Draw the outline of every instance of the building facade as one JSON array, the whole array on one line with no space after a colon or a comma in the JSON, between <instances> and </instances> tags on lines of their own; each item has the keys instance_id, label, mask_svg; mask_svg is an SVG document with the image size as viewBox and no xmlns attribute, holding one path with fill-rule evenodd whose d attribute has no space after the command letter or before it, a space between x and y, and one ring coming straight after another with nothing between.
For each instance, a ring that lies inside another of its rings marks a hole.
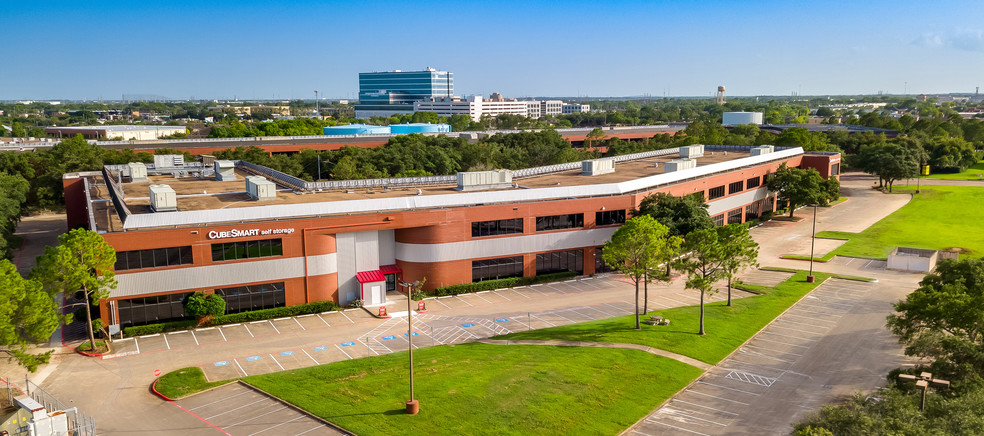
<instances>
[{"instance_id":1,"label":"building facade","mask_svg":"<svg viewBox=\"0 0 984 436\"><path fill-rule=\"evenodd\" d=\"M422 71L400 71L359 73L359 103L355 105L355 118L368 118L372 116L382 116L386 117L396 114L412 113L414 109L414 102L434 98L448 97L453 96L453 73L429 68Z\"/></svg>"},{"instance_id":2,"label":"building facade","mask_svg":"<svg viewBox=\"0 0 984 436\"><path fill-rule=\"evenodd\" d=\"M182 300L195 291L215 292L225 297L228 313L327 300L345 304L357 298L371 305L383 302L398 280L426 279L426 289L505 277L530 276L560 271L588 274L604 271L599 250L646 196L659 191L674 195L701 194L707 200L710 214L719 225L743 222L776 209L775 195L765 188L765 179L781 165L816 168L824 177L838 177L840 155L835 153L805 153L801 148L780 148L753 156L748 146L703 146L699 152L669 149L592 161L514 171L504 170L424 178L305 182L244 162L236 163L237 181L222 182L194 177L175 177L171 168L160 173L151 168L145 181L128 181L127 169L109 166L103 173L72 173L63 177L69 226L96 229L117 251L116 278L119 284L100 308L105 323L124 327L184 317ZM261 174L282 187L273 198L260 202L243 193L242 180L249 174ZM152 212L146 196L149 184L166 184L175 191L176 212ZM611 167L614 171L583 172L590 166ZM678 164L688 155L692 165Z\"/></svg>"}]
</instances>

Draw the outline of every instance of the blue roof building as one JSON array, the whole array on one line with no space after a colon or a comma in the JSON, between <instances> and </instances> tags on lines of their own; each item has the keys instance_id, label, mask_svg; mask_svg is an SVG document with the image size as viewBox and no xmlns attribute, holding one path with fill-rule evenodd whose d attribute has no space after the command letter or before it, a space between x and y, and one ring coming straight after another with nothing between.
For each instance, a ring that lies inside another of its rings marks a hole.
<instances>
[{"instance_id":1,"label":"blue roof building","mask_svg":"<svg viewBox=\"0 0 984 436\"><path fill-rule=\"evenodd\" d=\"M355 107L355 117L360 118L368 118L372 116L390 116L394 114L412 113L414 111L413 102L438 97L449 97L453 95L453 73L429 68L422 71L402 71L359 73L359 102Z\"/></svg>"}]
</instances>

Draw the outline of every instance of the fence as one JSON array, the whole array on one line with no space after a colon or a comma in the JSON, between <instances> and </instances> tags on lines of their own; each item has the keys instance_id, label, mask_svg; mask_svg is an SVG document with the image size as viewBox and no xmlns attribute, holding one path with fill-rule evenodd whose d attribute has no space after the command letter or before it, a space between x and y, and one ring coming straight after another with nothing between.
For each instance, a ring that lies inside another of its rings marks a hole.
<instances>
[{"instance_id":1,"label":"fence","mask_svg":"<svg viewBox=\"0 0 984 436\"><path fill-rule=\"evenodd\" d=\"M25 375L25 389L22 389L11 382L9 378L0 380L7 385L8 401L12 405L15 397L20 395L15 394L15 391L30 397L45 407L45 409L49 414L56 411L64 411L67 416L69 435L74 436L96 436L96 427L94 418L86 415L75 407L68 407L63 403L38 385L32 382Z\"/></svg>"}]
</instances>

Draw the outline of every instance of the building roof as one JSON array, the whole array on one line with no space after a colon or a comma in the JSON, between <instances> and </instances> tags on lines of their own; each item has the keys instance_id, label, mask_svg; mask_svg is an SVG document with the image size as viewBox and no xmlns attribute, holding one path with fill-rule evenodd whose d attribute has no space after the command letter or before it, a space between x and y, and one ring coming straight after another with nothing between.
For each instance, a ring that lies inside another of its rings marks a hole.
<instances>
[{"instance_id":1,"label":"building roof","mask_svg":"<svg viewBox=\"0 0 984 436\"><path fill-rule=\"evenodd\" d=\"M386 280L384 274L379 270L370 271L356 272L356 277L359 283L367 283L384 281Z\"/></svg>"},{"instance_id":2,"label":"building roof","mask_svg":"<svg viewBox=\"0 0 984 436\"><path fill-rule=\"evenodd\" d=\"M83 126L57 127L46 127L46 129L52 129L72 131L85 131L96 130L112 132L143 131L141 130L155 130L168 129L185 130L184 126L145 125L100 125L98 126Z\"/></svg>"}]
</instances>

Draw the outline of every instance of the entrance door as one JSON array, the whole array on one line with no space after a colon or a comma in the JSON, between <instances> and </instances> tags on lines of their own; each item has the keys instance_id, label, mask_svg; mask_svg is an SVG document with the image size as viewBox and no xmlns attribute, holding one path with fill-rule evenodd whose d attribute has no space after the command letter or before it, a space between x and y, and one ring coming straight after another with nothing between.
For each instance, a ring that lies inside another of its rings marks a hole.
<instances>
[{"instance_id":1,"label":"entrance door","mask_svg":"<svg viewBox=\"0 0 984 436\"><path fill-rule=\"evenodd\" d=\"M385 303L385 292L383 286L380 286L380 284L373 284L371 288L370 297L372 301L369 305L379 305Z\"/></svg>"},{"instance_id":2,"label":"entrance door","mask_svg":"<svg viewBox=\"0 0 984 436\"><path fill-rule=\"evenodd\" d=\"M386 282L385 290L387 292L396 291L396 273L390 274L385 274Z\"/></svg>"}]
</instances>

